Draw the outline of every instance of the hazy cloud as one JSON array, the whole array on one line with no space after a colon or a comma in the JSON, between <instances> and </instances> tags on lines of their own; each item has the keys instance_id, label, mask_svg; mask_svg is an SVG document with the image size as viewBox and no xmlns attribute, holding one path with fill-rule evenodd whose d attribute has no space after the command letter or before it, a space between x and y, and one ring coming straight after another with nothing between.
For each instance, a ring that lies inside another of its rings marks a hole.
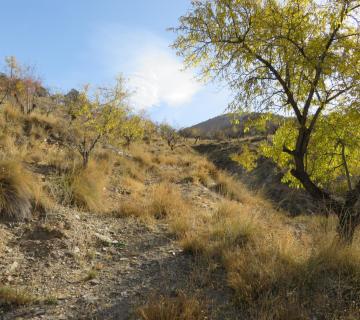
<instances>
[{"instance_id":1,"label":"hazy cloud","mask_svg":"<svg viewBox=\"0 0 360 320\"><path fill-rule=\"evenodd\" d=\"M192 72L188 70L183 71L181 62L175 55L164 40L148 32L139 30L127 30L114 26L108 26L97 32L96 41L96 49L99 53L105 68L111 73L122 72L129 80L130 89L133 93L132 102L135 108L140 109L147 109L163 103L171 107L175 107L180 106L191 101L192 97L201 89L201 85L195 80Z\"/></svg>"}]
</instances>

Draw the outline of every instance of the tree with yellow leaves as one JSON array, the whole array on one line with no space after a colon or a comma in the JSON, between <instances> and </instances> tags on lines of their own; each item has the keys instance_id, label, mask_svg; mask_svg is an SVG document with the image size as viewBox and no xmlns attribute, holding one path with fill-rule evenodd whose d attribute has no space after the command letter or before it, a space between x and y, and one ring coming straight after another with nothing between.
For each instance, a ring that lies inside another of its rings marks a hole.
<instances>
[{"instance_id":1,"label":"tree with yellow leaves","mask_svg":"<svg viewBox=\"0 0 360 320\"><path fill-rule=\"evenodd\" d=\"M117 132L122 125L128 112L126 101L128 94L124 87L124 82L122 78L118 78L116 85L112 88L98 88L91 94L89 86L85 86L83 90L75 97L67 102L66 109L70 117L70 126L65 143L66 145L76 149L80 154L82 158L83 167L86 168L91 154L98 142L102 139L112 140L117 138Z\"/></svg>"},{"instance_id":2,"label":"tree with yellow leaves","mask_svg":"<svg viewBox=\"0 0 360 320\"><path fill-rule=\"evenodd\" d=\"M305 0L205 0L192 2L192 10L180 18L180 25L174 29L178 36L174 46L188 65L200 68L206 78L220 78L226 80L236 96L231 106L231 110L256 111L289 115L291 119L285 119L274 137L274 141L263 146L264 154L272 158L286 173L284 179L293 185L302 187L316 200L338 216L339 222L338 229L340 237L346 242L351 242L356 228L360 223L360 213L357 205L360 198L360 182L359 163L360 125L359 121L360 105L360 29L359 24L360 0L331 0L325 1ZM345 177L346 185L338 188L333 187Z\"/></svg>"}]
</instances>

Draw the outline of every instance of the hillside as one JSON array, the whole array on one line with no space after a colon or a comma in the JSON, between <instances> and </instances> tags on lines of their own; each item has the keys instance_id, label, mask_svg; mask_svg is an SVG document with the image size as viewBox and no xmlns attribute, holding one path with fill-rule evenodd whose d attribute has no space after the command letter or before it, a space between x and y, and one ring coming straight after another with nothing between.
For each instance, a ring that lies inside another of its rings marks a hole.
<instances>
[{"instance_id":1,"label":"hillside","mask_svg":"<svg viewBox=\"0 0 360 320\"><path fill-rule=\"evenodd\" d=\"M219 130L224 130L228 129L232 127L231 118L230 114L223 114L199 123L188 128L193 129L199 129L203 135L204 134L209 131L214 132L215 132Z\"/></svg>"},{"instance_id":2,"label":"hillside","mask_svg":"<svg viewBox=\"0 0 360 320\"><path fill-rule=\"evenodd\" d=\"M0 320L360 320L360 0L265 0L90 1L79 0L68 3L61 1L2 1L0 85ZM227 113L211 118L226 107ZM199 118L208 120L194 124Z\"/></svg>"},{"instance_id":3,"label":"hillside","mask_svg":"<svg viewBox=\"0 0 360 320\"><path fill-rule=\"evenodd\" d=\"M68 139L65 131L67 119L60 112L47 115L40 108L25 116L13 106L8 105L0 111L4 135L1 139L1 159L3 190L0 254L1 260L0 312L2 319L137 319L148 320L171 319L197 320L204 319L303 319L315 318L354 319L359 318L360 252L358 235L351 247L340 247L335 242L335 219L302 215L292 218L258 194L253 194L238 180L193 150L194 145L178 142L173 152L157 134L145 142L137 141L125 149L102 143L97 146L87 168L81 170L81 156L60 143L61 139ZM6 190L16 187L16 194L16 202L7 202ZM14 221L8 212L19 215L20 211L27 215L25 220ZM28 205L32 208L29 216L26 210Z\"/></svg>"},{"instance_id":4,"label":"hillside","mask_svg":"<svg viewBox=\"0 0 360 320\"><path fill-rule=\"evenodd\" d=\"M183 129L184 133L190 136L197 136L203 139L210 138L210 139L239 138L246 136L252 136L262 134L269 134L274 132L277 126L276 122L282 117L273 115L273 119L271 121L267 121L264 130L258 130L251 127L249 131L245 132L245 128L249 125L249 121L258 119L263 115L259 113L241 114L226 113L199 123L187 128Z\"/></svg>"},{"instance_id":5,"label":"hillside","mask_svg":"<svg viewBox=\"0 0 360 320\"><path fill-rule=\"evenodd\" d=\"M309 214L319 214L320 211L311 198L304 190L292 188L282 182L283 174L272 160L262 157L258 159L256 168L250 172L244 169L238 162L231 159L232 155L240 153L244 144L250 144L252 148L257 149L259 144L264 141L263 137L255 136L241 139L230 139L217 141L215 140L210 141L204 140L199 142L193 146L194 150L207 157L221 170L225 170L230 173L255 193L259 192L273 203L274 206L286 210L290 215Z\"/></svg>"}]
</instances>

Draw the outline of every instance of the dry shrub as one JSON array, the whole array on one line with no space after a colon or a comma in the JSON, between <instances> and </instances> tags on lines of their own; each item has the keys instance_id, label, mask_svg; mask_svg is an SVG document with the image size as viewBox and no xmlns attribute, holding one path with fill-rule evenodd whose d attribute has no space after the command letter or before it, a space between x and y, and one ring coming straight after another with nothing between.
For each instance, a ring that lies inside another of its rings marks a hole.
<instances>
[{"instance_id":1,"label":"dry shrub","mask_svg":"<svg viewBox=\"0 0 360 320\"><path fill-rule=\"evenodd\" d=\"M34 209L38 209L43 210L47 207L46 202L47 198L43 193L38 181L28 172L24 169L20 163L14 160L4 161L0 161L0 207L1 217L16 220L23 220L30 217Z\"/></svg>"},{"instance_id":2,"label":"dry shrub","mask_svg":"<svg viewBox=\"0 0 360 320\"><path fill-rule=\"evenodd\" d=\"M3 306L7 307L12 306L19 306L28 304L34 302L35 300L33 297L24 291L6 286L0 286L0 307Z\"/></svg>"},{"instance_id":3,"label":"dry shrub","mask_svg":"<svg viewBox=\"0 0 360 320\"><path fill-rule=\"evenodd\" d=\"M167 297L161 296L153 299L146 305L138 309L137 313L140 318L144 320L198 320L207 319L201 309L201 305L197 299L187 297L183 294L181 294L177 297Z\"/></svg>"}]
</instances>

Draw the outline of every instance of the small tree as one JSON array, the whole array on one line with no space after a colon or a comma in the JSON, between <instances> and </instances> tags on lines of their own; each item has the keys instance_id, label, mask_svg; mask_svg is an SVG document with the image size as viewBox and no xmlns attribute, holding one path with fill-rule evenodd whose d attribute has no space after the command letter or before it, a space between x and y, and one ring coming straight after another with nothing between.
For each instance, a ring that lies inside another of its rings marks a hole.
<instances>
[{"instance_id":1,"label":"small tree","mask_svg":"<svg viewBox=\"0 0 360 320\"><path fill-rule=\"evenodd\" d=\"M90 95L88 86L83 89L66 107L68 113L71 117L70 127L68 132L69 134L65 142L66 145L76 149L81 154L83 167L86 168L91 154L98 142L102 139L113 139L121 126L128 111L125 102L128 93L124 89L121 77L114 88L107 89L105 88L98 88L93 95Z\"/></svg>"},{"instance_id":2,"label":"small tree","mask_svg":"<svg viewBox=\"0 0 360 320\"><path fill-rule=\"evenodd\" d=\"M3 90L3 95L0 101L0 104L4 102L6 99L12 101L19 106L22 113L28 114L33 111L36 107L36 100L42 93L45 89L41 87L41 81L34 76L33 68L26 66L20 65L17 61L15 57L11 56L5 58L6 65L7 71L3 80L3 85L2 92Z\"/></svg>"},{"instance_id":3,"label":"small tree","mask_svg":"<svg viewBox=\"0 0 360 320\"><path fill-rule=\"evenodd\" d=\"M179 136L176 130L168 124L164 123L159 126L159 128L160 136L166 141L171 150L174 150L175 147L178 142L179 138Z\"/></svg>"},{"instance_id":4,"label":"small tree","mask_svg":"<svg viewBox=\"0 0 360 320\"><path fill-rule=\"evenodd\" d=\"M122 122L119 128L119 136L125 139L125 146L129 148L130 144L137 140L141 140L144 135L144 125L143 121L141 117L137 115L130 115Z\"/></svg>"},{"instance_id":5,"label":"small tree","mask_svg":"<svg viewBox=\"0 0 360 320\"><path fill-rule=\"evenodd\" d=\"M190 134L193 139L194 137L194 142L196 145L198 141L201 137L201 130L198 128L191 128L190 130Z\"/></svg>"},{"instance_id":6,"label":"small tree","mask_svg":"<svg viewBox=\"0 0 360 320\"><path fill-rule=\"evenodd\" d=\"M147 142L148 143L150 143L153 138L156 134L157 132L157 128L155 124L150 120L146 118L143 118L144 133L143 140Z\"/></svg>"}]
</instances>

